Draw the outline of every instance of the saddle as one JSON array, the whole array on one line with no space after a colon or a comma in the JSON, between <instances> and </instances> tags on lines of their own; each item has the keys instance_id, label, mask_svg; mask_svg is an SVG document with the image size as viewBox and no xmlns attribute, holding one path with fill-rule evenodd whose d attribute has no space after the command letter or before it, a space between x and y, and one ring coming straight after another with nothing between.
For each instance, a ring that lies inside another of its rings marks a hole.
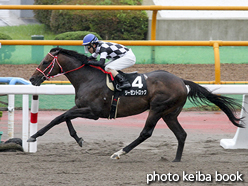
<instances>
[{"instance_id":1,"label":"saddle","mask_svg":"<svg viewBox=\"0 0 248 186\"><path fill-rule=\"evenodd\" d=\"M117 84L118 83L114 80L112 81L109 74L106 75L106 84L111 91L112 89L113 93L111 107L110 112L109 119L115 119L117 115L118 104L121 96L122 97L125 96L125 97L130 96L143 96L147 95L148 91L147 90L147 86L146 82L147 76L144 74L140 74L136 72L130 73L125 73L121 71L117 71L123 76L130 82L131 86L129 89L121 90L120 92L120 90L116 88Z\"/></svg>"}]
</instances>

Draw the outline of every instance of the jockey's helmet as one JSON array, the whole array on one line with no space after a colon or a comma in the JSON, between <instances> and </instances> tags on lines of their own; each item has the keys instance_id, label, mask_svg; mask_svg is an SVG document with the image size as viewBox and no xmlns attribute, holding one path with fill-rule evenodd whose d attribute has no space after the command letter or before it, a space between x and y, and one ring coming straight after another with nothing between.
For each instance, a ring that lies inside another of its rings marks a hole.
<instances>
[{"instance_id":1,"label":"jockey's helmet","mask_svg":"<svg viewBox=\"0 0 248 186\"><path fill-rule=\"evenodd\" d=\"M83 42L82 46L83 44L85 47L84 46L85 50L85 54L86 53L90 52L88 51L88 47L86 46L90 46L93 47L94 51L95 49L92 44L94 44L98 43L98 38L93 34L88 34L84 37Z\"/></svg>"}]
</instances>

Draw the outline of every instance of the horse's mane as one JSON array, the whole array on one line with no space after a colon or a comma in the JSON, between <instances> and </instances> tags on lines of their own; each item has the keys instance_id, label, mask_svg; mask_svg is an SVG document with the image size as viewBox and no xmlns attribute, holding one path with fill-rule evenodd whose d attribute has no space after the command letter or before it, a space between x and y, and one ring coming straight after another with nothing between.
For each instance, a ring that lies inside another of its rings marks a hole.
<instances>
[{"instance_id":1,"label":"horse's mane","mask_svg":"<svg viewBox=\"0 0 248 186\"><path fill-rule=\"evenodd\" d=\"M86 55L78 53L78 52L72 50L62 49L64 48L55 47L57 48L53 48L49 51L52 52L57 52L53 55L56 55L60 53L68 56L73 57L82 62L83 62L89 58L86 56Z\"/></svg>"}]
</instances>

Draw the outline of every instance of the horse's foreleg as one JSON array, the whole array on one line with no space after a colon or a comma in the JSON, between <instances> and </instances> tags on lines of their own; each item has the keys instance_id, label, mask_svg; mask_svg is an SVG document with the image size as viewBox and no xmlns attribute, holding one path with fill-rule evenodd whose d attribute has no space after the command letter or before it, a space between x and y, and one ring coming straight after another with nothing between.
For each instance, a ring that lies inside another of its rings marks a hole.
<instances>
[{"instance_id":1,"label":"horse's foreleg","mask_svg":"<svg viewBox=\"0 0 248 186\"><path fill-rule=\"evenodd\" d=\"M76 132L71 122L71 120L67 119L66 121L68 129L70 134L76 141L79 145L81 148L83 143L83 138L80 138L78 137Z\"/></svg>"},{"instance_id":2,"label":"horse's foreleg","mask_svg":"<svg viewBox=\"0 0 248 186\"><path fill-rule=\"evenodd\" d=\"M66 121L70 134L77 142L81 147L82 145L83 139L78 137L75 130L72 125L71 121L69 120L79 117L93 119L98 119L98 117L93 114L90 108L86 107L84 108L80 108L74 107L69 110L61 115L57 117L53 120L47 125L41 129L36 133L29 138L28 141L29 142L35 142L37 137L44 135L46 132L56 125L57 125L65 121Z\"/></svg>"},{"instance_id":3,"label":"horse's foreleg","mask_svg":"<svg viewBox=\"0 0 248 186\"><path fill-rule=\"evenodd\" d=\"M89 107L84 107L86 108L78 108L72 109L66 112L65 115L67 126L70 134L76 141L79 145L81 147L82 147L83 141L83 139L78 137L76 132L71 122L71 118L72 119L79 117L92 119L96 119L100 118L94 115L94 114Z\"/></svg>"},{"instance_id":4,"label":"horse's foreleg","mask_svg":"<svg viewBox=\"0 0 248 186\"><path fill-rule=\"evenodd\" d=\"M137 139L135 140L127 146L115 153L110 157L113 159L119 159L121 155L123 155L129 152L134 148L147 139L152 136L153 131L158 121L161 117L160 114L157 114L151 111L150 110L149 114L148 118L147 118L145 126Z\"/></svg>"},{"instance_id":5,"label":"horse's foreleg","mask_svg":"<svg viewBox=\"0 0 248 186\"><path fill-rule=\"evenodd\" d=\"M37 137L44 135L47 131L56 125L57 125L65 121L65 116L64 118L65 113L57 117L49 123L49 124L42 128L28 139L27 142L35 142Z\"/></svg>"},{"instance_id":6,"label":"horse's foreleg","mask_svg":"<svg viewBox=\"0 0 248 186\"><path fill-rule=\"evenodd\" d=\"M163 119L166 123L170 129L174 134L176 137L178 141L178 146L176 156L173 162L180 162L181 160L182 155L185 142L187 135L187 134L181 126L179 122L178 121L177 117L164 116Z\"/></svg>"}]
</instances>

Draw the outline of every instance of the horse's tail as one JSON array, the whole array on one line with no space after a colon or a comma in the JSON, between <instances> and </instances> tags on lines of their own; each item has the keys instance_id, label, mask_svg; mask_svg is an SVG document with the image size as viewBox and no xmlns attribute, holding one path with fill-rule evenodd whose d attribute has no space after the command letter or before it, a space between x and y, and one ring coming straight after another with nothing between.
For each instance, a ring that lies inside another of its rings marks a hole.
<instances>
[{"instance_id":1,"label":"horse's tail","mask_svg":"<svg viewBox=\"0 0 248 186\"><path fill-rule=\"evenodd\" d=\"M235 108L242 108L242 105L238 103L237 103L235 99L224 96L219 95L215 94L212 93L205 88L191 81L185 80L183 80L186 86L187 85L188 85L190 90L189 89L188 97L191 102L196 105L202 105L204 104L209 105L210 102L215 104L217 106L227 115L229 119L235 126L243 128L244 126L244 124L239 124L240 120L242 123L242 119L244 118L237 118L235 115Z\"/></svg>"}]
</instances>

